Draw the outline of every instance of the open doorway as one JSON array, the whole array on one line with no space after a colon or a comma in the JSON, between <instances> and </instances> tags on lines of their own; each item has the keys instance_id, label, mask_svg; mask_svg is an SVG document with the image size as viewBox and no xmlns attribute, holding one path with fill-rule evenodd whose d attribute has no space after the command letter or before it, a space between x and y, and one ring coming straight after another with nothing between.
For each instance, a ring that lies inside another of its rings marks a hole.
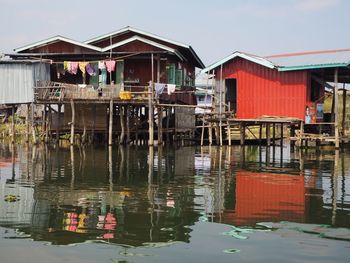
<instances>
[{"instance_id":1,"label":"open doorway","mask_svg":"<svg viewBox=\"0 0 350 263\"><path fill-rule=\"evenodd\" d=\"M233 79L225 79L226 95L226 104L228 104L229 109L235 113L236 113L237 109L237 80L232 78Z\"/></svg>"}]
</instances>

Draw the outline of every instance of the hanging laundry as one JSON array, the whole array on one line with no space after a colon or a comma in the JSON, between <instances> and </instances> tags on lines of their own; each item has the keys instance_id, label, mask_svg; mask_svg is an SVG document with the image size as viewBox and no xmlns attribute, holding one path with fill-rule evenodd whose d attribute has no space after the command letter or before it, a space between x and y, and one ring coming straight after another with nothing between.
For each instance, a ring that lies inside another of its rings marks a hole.
<instances>
[{"instance_id":1,"label":"hanging laundry","mask_svg":"<svg viewBox=\"0 0 350 263\"><path fill-rule=\"evenodd\" d=\"M64 61L63 66L64 64L64 70L67 71L68 71L69 67L68 64L69 62L68 61Z\"/></svg>"},{"instance_id":2,"label":"hanging laundry","mask_svg":"<svg viewBox=\"0 0 350 263\"><path fill-rule=\"evenodd\" d=\"M116 62L113 60L108 60L110 61L105 61L105 63L107 70L109 73L113 71L114 71Z\"/></svg>"},{"instance_id":3,"label":"hanging laundry","mask_svg":"<svg viewBox=\"0 0 350 263\"><path fill-rule=\"evenodd\" d=\"M107 72L105 68L103 69L101 69L101 74L99 76L99 83L102 84L106 84L107 82Z\"/></svg>"},{"instance_id":4,"label":"hanging laundry","mask_svg":"<svg viewBox=\"0 0 350 263\"><path fill-rule=\"evenodd\" d=\"M86 65L86 72L91 76L95 76L96 74L96 72L93 66L89 63Z\"/></svg>"},{"instance_id":5,"label":"hanging laundry","mask_svg":"<svg viewBox=\"0 0 350 263\"><path fill-rule=\"evenodd\" d=\"M63 75L65 74L64 64L62 63L58 63L56 64L57 66L57 73L59 73Z\"/></svg>"},{"instance_id":6,"label":"hanging laundry","mask_svg":"<svg viewBox=\"0 0 350 263\"><path fill-rule=\"evenodd\" d=\"M167 84L167 89L168 95L170 95L175 92L176 86L175 84Z\"/></svg>"},{"instance_id":7,"label":"hanging laundry","mask_svg":"<svg viewBox=\"0 0 350 263\"><path fill-rule=\"evenodd\" d=\"M155 98L158 99L159 97L163 92L165 88L166 84L162 83L155 83Z\"/></svg>"},{"instance_id":8,"label":"hanging laundry","mask_svg":"<svg viewBox=\"0 0 350 263\"><path fill-rule=\"evenodd\" d=\"M89 63L87 62L79 62L79 68L82 72L84 75L86 71L85 72L86 65Z\"/></svg>"},{"instance_id":9,"label":"hanging laundry","mask_svg":"<svg viewBox=\"0 0 350 263\"><path fill-rule=\"evenodd\" d=\"M106 68L105 63L104 61L99 61L98 64L98 68L101 69L105 69Z\"/></svg>"},{"instance_id":10,"label":"hanging laundry","mask_svg":"<svg viewBox=\"0 0 350 263\"><path fill-rule=\"evenodd\" d=\"M99 70L98 63L92 63L90 64L94 70L96 76L97 75L99 74Z\"/></svg>"},{"instance_id":11,"label":"hanging laundry","mask_svg":"<svg viewBox=\"0 0 350 263\"><path fill-rule=\"evenodd\" d=\"M77 73L78 68L79 64L78 62L69 62L70 67L69 68L68 72L71 74L72 74L76 75Z\"/></svg>"}]
</instances>

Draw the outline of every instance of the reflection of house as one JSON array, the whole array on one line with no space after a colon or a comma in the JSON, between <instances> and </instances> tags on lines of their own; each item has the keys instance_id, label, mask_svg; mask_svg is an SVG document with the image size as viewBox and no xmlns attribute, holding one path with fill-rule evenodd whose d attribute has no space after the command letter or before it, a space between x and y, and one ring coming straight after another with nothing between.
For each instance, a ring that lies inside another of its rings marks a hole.
<instances>
[{"instance_id":1,"label":"reflection of house","mask_svg":"<svg viewBox=\"0 0 350 263\"><path fill-rule=\"evenodd\" d=\"M236 175L235 201L235 206L232 211L228 210L224 211L224 221L231 224L238 225L254 225L258 222L277 222L285 220L296 222L305 222L305 215L306 213L304 176L297 176L281 174L259 173L254 172L240 171Z\"/></svg>"}]
</instances>

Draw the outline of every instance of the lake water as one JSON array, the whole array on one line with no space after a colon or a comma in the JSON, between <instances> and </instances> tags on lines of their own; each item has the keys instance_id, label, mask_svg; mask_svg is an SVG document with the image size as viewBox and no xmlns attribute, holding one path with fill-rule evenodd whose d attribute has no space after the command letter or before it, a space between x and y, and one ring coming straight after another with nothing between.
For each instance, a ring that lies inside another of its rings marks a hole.
<instances>
[{"instance_id":1,"label":"lake water","mask_svg":"<svg viewBox=\"0 0 350 263\"><path fill-rule=\"evenodd\" d=\"M0 149L0 262L85 262L301 262L350 262L350 154L348 150L337 152L331 149L300 151L291 152L287 145L283 148L250 147L170 147L154 148L129 146L69 148L13 146L2 142Z\"/></svg>"}]
</instances>

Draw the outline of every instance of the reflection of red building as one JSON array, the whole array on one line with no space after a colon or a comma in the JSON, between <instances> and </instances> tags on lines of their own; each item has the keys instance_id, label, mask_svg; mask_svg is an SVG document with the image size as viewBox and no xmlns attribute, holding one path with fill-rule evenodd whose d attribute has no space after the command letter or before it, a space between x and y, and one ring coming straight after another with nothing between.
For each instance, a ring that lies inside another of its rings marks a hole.
<instances>
[{"instance_id":1,"label":"reflection of red building","mask_svg":"<svg viewBox=\"0 0 350 263\"><path fill-rule=\"evenodd\" d=\"M269 221L282 221L286 220L296 222L305 222L305 196L304 177L300 176L280 174L260 173L242 171L236 173L236 199L235 212L224 215L226 222L235 225L254 225L258 222Z\"/></svg>"}]
</instances>

